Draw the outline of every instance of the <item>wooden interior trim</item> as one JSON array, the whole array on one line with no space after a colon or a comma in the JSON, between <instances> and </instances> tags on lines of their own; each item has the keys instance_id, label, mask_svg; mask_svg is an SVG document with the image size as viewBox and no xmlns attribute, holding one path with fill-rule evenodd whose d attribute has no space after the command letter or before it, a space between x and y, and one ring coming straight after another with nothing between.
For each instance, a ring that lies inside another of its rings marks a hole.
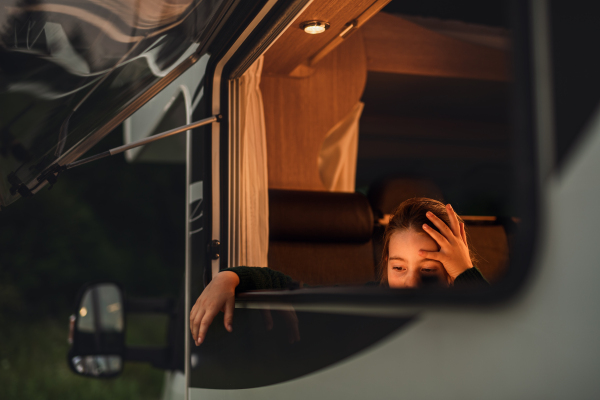
<instances>
[{"instance_id":1,"label":"wooden interior trim","mask_svg":"<svg viewBox=\"0 0 600 400\"><path fill-rule=\"evenodd\" d=\"M508 52L502 50L464 41L435 32L398 16L385 13L379 13L374 16L361 28L365 42L365 46L367 53L367 67L369 71L403 74L408 74L499 81L510 81Z\"/></svg>"},{"instance_id":2,"label":"wooden interior trim","mask_svg":"<svg viewBox=\"0 0 600 400\"><path fill-rule=\"evenodd\" d=\"M346 23L343 28L339 31L338 35L335 37L326 45L309 58L307 63L309 67L313 67L324 57L330 52L342 43L343 40L345 39L363 25L372 17L376 14L392 0L376 0L373 4L366 9L362 14L353 20Z\"/></svg>"},{"instance_id":3,"label":"wooden interior trim","mask_svg":"<svg viewBox=\"0 0 600 400\"><path fill-rule=\"evenodd\" d=\"M497 222L497 216L480 216L464 215L459 216L466 222ZM391 220L394 214L385 214L382 218L377 219L378 223L383 226L387 226Z\"/></svg>"},{"instance_id":4,"label":"wooden interior trim","mask_svg":"<svg viewBox=\"0 0 600 400\"><path fill-rule=\"evenodd\" d=\"M300 73L295 76L307 76L314 72L312 68L308 66L307 61L345 30L347 24L359 19L362 25L366 19L365 10L376 12L390 0L314 0L296 19L266 53L263 71L263 75L282 75L289 76L295 69L300 68ZM330 28L322 34L314 35L307 34L300 28L303 21L319 20L330 23Z\"/></svg>"},{"instance_id":5,"label":"wooden interior trim","mask_svg":"<svg viewBox=\"0 0 600 400\"><path fill-rule=\"evenodd\" d=\"M262 76L260 86L263 98L267 144L267 153L269 188L296 190L325 190L318 168L318 158L324 138L335 125L350 113L362 96L366 83L366 55L360 31L346 40L320 62L312 75L304 78L295 78L280 75Z\"/></svg>"},{"instance_id":6,"label":"wooden interior trim","mask_svg":"<svg viewBox=\"0 0 600 400\"><path fill-rule=\"evenodd\" d=\"M482 221L493 222L497 221L497 217L493 216L481 216L465 215L461 215L461 218L466 222L480 222Z\"/></svg>"}]
</instances>

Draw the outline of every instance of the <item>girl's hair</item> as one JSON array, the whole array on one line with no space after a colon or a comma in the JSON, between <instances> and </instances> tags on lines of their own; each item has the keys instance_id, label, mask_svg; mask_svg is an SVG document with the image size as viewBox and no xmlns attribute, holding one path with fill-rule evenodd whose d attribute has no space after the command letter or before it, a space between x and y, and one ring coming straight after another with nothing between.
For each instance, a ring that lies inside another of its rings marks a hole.
<instances>
[{"instance_id":1,"label":"girl's hair","mask_svg":"<svg viewBox=\"0 0 600 400\"><path fill-rule=\"evenodd\" d=\"M441 202L430 198L416 197L407 200L401 203L396 209L385 230L383 237L383 247L382 256L379 268L379 282L383 285L387 285L388 281L388 274L387 261L389 253L389 244L391 236L395 233L409 230L413 230L417 232L424 232L422 226L427 224L434 229L439 232L439 229L427 218L426 213L429 211L442 220L446 225L450 226L450 222L445 205ZM457 215L459 222L464 221ZM472 260L473 256L470 250Z\"/></svg>"}]
</instances>

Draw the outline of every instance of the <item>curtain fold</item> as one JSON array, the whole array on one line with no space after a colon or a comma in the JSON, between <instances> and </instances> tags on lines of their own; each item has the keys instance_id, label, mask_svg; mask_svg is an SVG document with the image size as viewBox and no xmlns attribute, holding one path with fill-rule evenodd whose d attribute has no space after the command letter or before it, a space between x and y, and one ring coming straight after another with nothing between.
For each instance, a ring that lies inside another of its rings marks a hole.
<instances>
[{"instance_id":1,"label":"curtain fold","mask_svg":"<svg viewBox=\"0 0 600 400\"><path fill-rule=\"evenodd\" d=\"M240 243L239 252L239 265L262 267L267 267L268 263L267 259L269 240L269 223L267 154L266 135L263 101L259 85L263 64L262 55L244 74L240 79L239 86L240 108L240 141L239 145L240 159L239 210L239 239Z\"/></svg>"},{"instance_id":2,"label":"curtain fold","mask_svg":"<svg viewBox=\"0 0 600 400\"><path fill-rule=\"evenodd\" d=\"M345 192L355 192L355 187L359 126L359 120L365 104L359 101L353 108L351 112L333 127L326 135L323 142L318 159L318 167L322 183L328 191Z\"/></svg>"}]
</instances>

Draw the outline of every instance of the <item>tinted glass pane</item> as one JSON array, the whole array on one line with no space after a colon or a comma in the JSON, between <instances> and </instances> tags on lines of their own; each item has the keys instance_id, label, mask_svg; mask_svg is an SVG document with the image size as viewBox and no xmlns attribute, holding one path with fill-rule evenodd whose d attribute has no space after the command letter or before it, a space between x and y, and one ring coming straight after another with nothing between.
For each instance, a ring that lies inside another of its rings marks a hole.
<instances>
[{"instance_id":1,"label":"tinted glass pane","mask_svg":"<svg viewBox=\"0 0 600 400\"><path fill-rule=\"evenodd\" d=\"M133 1L26 1L0 0L0 106L3 110L0 116L0 205L7 205L19 196L10 187L22 182L31 190L37 189L37 177L55 162L62 164L73 159L74 153L62 162L77 146L88 140L95 142L103 136L102 132L94 136L103 126L127 107L136 98L164 77L200 48L209 25L224 0L160 0L139 2Z\"/></svg>"}]
</instances>

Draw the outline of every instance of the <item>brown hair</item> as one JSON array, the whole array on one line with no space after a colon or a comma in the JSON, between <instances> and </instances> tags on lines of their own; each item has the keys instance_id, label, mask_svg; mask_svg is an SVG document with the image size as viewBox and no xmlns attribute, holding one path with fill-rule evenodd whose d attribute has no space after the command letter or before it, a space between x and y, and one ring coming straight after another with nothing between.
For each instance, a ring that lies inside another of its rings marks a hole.
<instances>
[{"instance_id":1,"label":"brown hair","mask_svg":"<svg viewBox=\"0 0 600 400\"><path fill-rule=\"evenodd\" d=\"M387 268L387 261L389 253L389 244L391 236L395 233L413 229L415 232L424 232L422 226L427 224L434 229L439 232L439 229L427 218L426 213L431 212L449 226L450 222L445 205L441 202L433 199L421 197L416 197L404 201L397 207L385 230L383 237L383 248L381 261L379 267L379 282L383 285L387 285L388 281ZM459 222L464 221L457 215ZM470 251L472 260L474 258Z\"/></svg>"}]
</instances>

